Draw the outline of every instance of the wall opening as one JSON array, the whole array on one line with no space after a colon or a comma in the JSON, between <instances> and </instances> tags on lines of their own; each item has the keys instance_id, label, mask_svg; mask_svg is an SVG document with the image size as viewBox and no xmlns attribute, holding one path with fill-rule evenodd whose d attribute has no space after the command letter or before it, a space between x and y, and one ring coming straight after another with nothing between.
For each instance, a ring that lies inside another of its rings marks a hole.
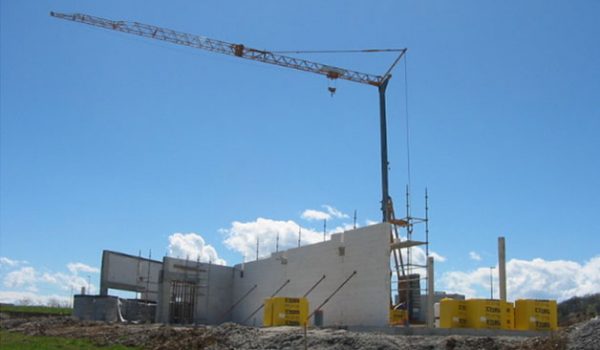
<instances>
[{"instance_id":1,"label":"wall opening","mask_svg":"<svg viewBox=\"0 0 600 350\"><path fill-rule=\"evenodd\" d=\"M176 324L191 324L194 320L194 310L196 302L196 295L197 287L195 283L183 281L171 281L171 292L169 310L169 322Z\"/></svg>"}]
</instances>

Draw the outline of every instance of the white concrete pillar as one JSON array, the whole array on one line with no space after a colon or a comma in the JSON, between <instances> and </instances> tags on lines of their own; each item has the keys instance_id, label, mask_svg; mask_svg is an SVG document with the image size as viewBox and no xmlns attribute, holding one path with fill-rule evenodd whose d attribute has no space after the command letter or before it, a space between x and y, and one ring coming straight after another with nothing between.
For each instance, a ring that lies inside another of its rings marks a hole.
<instances>
[{"instance_id":1,"label":"white concrete pillar","mask_svg":"<svg viewBox=\"0 0 600 350\"><path fill-rule=\"evenodd\" d=\"M434 287L434 258L430 256L427 259L427 289L428 293L427 300L427 324L429 328L434 328L435 324L434 307L434 294L435 296Z\"/></svg>"},{"instance_id":2,"label":"white concrete pillar","mask_svg":"<svg viewBox=\"0 0 600 350\"><path fill-rule=\"evenodd\" d=\"M505 245L505 238L501 236L502 237L498 237L498 248L499 270L499 288L500 300L505 301L507 300L506 283L506 268Z\"/></svg>"}]
</instances>

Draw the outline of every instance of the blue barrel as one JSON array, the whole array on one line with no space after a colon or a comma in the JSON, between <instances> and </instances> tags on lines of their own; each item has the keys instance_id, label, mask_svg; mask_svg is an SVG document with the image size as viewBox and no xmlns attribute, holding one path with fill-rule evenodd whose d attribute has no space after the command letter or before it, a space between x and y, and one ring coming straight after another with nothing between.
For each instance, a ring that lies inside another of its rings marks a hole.
<instances>
[{"instance_id":1,"label":"blue barrel","mask_svg":"<svg viewBox=\"0 0 600 350\"><path fill-rule=\"evenodd\" d=\"M324 319L323 312L322 310L316 310L314 314L314 326L318 327L322 327Z\"/></svg>"}]
</instances>

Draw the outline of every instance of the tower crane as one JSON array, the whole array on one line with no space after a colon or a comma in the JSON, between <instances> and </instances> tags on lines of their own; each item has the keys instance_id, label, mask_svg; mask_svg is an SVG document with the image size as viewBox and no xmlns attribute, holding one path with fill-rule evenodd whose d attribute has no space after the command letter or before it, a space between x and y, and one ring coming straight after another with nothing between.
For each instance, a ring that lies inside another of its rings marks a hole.
<instances>
[{"instance_id":1,"label":"tower crane","mask_svg":"<svg viewBox=\"0 0 600 350\"><path fill-rule=\"evenodd\" d=\"M278 54L274 52L254 49L241 44L236 44L173 30L152 25L128 21L116 21L80 13L67 14L54 12L50 12L51 16L61 19L72 21L116 31L169 42L174 44L186 46L271 64L326 76L330 80L341 79L377 87L379 94L380 120L381 176L382 198L381 203L382 221L403 225L402 221L393 219L393 205L389 194L388 173L387 125L386 120L386 102L385 95L387 86L392 76L391 72L405 54L408 49L366 50L362 52L395 51L399 53L387 71L382 75L374 75L323 64L303 59ZM333 95L335 88L328 88Z\"/></svg>"},{"instance_id":2,"label":"tower crane","mask_svg":"<svg viewBox=\"0 0 600 350\"><path fill-rule=\"evenodd\" d=\"M322 75L331 80L341 79L377 87L379 95L380 124L381 172L381 181L382 197L381 201L382 221L390 223L393 227L392 242L399 240L398 227L406 227L410 225L409 221L395 218L392 201L389 192L388 169L389 165L388 158L386 108L386 89L392 76L391 72L407 51L406 47L401 49L367 50L350 50L364 52L397 52L398 55L384 74L380 75L369 74L303 59L284 55L276 52L256 49L240 44L236 44L192 34L177 31L152 25L128 21L116 21L80 13L67 14L54 12L49 12L52 17L81 23L102 28L168 42L179 45L195 48L298 70ZM405 265L400 251L392 249L398 281L398 290L400 290L400 275L405 276ZM333 94L336 88L330 87L329 91ZM408 299L408 293L403 299Z\"/></svg>"}]
</instances>

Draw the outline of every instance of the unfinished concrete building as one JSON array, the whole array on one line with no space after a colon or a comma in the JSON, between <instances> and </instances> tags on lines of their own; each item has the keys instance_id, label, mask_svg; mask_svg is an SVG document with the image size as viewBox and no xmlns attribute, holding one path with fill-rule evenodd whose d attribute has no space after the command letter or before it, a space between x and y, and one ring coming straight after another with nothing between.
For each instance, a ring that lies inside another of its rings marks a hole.
<instances>
[{"instance_id":1,"label":"unfinished concrete building","mask_svg":"<svg viewBox=\"0 0 600 350\"><path fill-rule=\"evenodd\" d=\"M274 296L298 297L307 296L311 312L331 296L329 301L320 308L323 326L369 326L382 327L388 325L393 289L391 276L390 259L394 246L391 238L392 224L384 223L330 235L330 240L274 253L269 257L231 267L168 257L164 257L162 262L110 251L103 252L100 288L101 296L76 296L75 315L81 318L92 319L104 315L106 321L131 320L134 316L144 321L185 324L217 324L228 321L246 325L260 326L262 322L262 306L265 299ZM107 313L94 311L90 304L97 303L97 299L112 298L108 294L110 289L131 291L140 293L140 300L112 302L118 310ZM136 305L147 304L143 312Z\"/></svg>"}]
</instances>

